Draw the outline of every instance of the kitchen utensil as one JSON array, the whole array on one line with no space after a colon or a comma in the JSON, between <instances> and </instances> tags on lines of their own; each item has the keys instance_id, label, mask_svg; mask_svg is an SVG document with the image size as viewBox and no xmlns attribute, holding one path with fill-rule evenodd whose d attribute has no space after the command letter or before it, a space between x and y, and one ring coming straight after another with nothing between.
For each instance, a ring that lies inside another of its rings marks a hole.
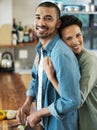
<instances>
[{"instance_id":1,"label":"kitchen utensil","mask_svg":"<svg viewBox=\"0 0 97 130\"><path fill-rule=\"evenodd\" d=\"M60 11L63 11L64 7L63 3L57 3L58 8L59 6Z\"/></svg>"},{"instance_id":2,"label":"kitchen utensil","mask_svg":"<svg viewBox=\"0 0 97 130\"><path fill-rule=\"evenodd\" d=\"M0 68L1 66L0 70L3 71L14 71L14 63L12 53L7 51L7 52L2 53L1 60L1 65Z\"/></svg>"},{"instance_id":3,"label":"kitchen utensil","mask_svg":"<svg viewBox=\"0 0 97 130\"><path fill-rule=\"evenodd\" d=\"M87 12L91 12L95 11L95 5L91 3L89 3L89 4L85 6L85 11Z\"/></svg>"},{"instance_id":4,"label":"kitchen utensil","mask_svg":"<svg viewBox=\"0 0 97 130\"><path fill-rule=\"evenodd\" d=\"M70 5L64 7L65 12L66 11L79 11L80 10L80 6L74 5L68 6Z\"/></svg>"}]
</instances>

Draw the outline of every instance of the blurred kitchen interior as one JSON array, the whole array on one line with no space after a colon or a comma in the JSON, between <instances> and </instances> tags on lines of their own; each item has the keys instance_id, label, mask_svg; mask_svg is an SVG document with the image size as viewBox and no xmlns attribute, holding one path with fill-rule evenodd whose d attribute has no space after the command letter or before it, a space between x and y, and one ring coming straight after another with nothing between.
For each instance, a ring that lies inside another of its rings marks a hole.
<instances>
[{"instance_id":1,"label":"blurred kitchen interior","mask_svg":"<svg viewBox=\"0 0 97 130\"><path fill-rule=\"evenodd\" d=\"M12 31L13 19L14 17L18 26L20 20L21 22L23 27L27 26L33 28L34 28L33 25L34 19L33 21L34 16L34 12L36 7L39 3L45 1L43 0L0 0L0 62L2 62L3 58L2 54L8 52L10 52L12 55L10 59L14 61L14 71L20 73L31 73L31 68L34 60L35 52L35 46L37 42L32 41L30 44L29 41L25 42L17 43L14 45L13 46L12 39ZM47 0L56 3L59 7L62 13L62 15L65 14L73 14L80 18L82 20L83 26L83 31L85 47L94 51L95 53L97 49L97 1L95 0ZM10 68L9 71L11 71Z\"/></svg>"}]
</instances>

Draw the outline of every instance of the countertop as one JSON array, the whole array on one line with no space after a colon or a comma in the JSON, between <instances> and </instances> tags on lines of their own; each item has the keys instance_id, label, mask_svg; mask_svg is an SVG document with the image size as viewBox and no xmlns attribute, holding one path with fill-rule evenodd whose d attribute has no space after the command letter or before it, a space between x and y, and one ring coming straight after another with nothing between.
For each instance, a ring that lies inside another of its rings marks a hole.
<instances>
[{"instance_id":1,"label":"countertop","mask_svg":"<svg viewBox=\"0 0 97 130\"><path fill-rule=\"evenodd\" d=\"M5 72L1 72L0 75L0 109L7 110L18 110L18 109L23 103L25 99L26 88L25 87L20 75L16 73ZM17 124L16 119L12 120L8 120L4 119L6 120L0 121L0 130L11 130L11 127L9 127L13 124L16 124L16 122Z\"/></svg>"},{"instance_id":2,"label":"countertop","mask_svg":"<svg viewBox=\"0 0 97 130\"><path fill-rule=\"evenodd\" d=\"M33 70L28 68L28 69L17 68L19 69L15 69L15 73L24 74L30 74L31 76L31 70Z\"/></svg>"},{"instance_id":3,"label":"countertop","mask_svg":"<svg viewBox=\"0 0 97 130\"><path fill-rule=\"evenodd\" d=\"M0 75L0 108L3 109L17 109L21 106L25 99L25 95L26 89L24 84L22 80L21 79L21 75L17 73L3 72L1 72Z\"/></svg>"},{"instance_id":4,"label":"countertop","mask_svg":"<svg viewBox=\"0 0 97 130\"><path fill-rule=\"evenodd\" d=\"M16 73L4 72L0 72L0 109L7 110L18 110L18 108L20 108L24 102L26 97L25 95L28 84L31 78L30 75L23 75ZM16 128L11 128L11 125L17 124L17 123L16 119L10 120L4 119L6 120L0 121L0 130L17 130L17 126ZM42 129L38 126L39 127L34 128L34 130L40 130ZM24 82L25 79L25 84ZM27 79L27 84L26 82ZM27 77L29 78L26 78Z\"/></svg>"}]
</instances>

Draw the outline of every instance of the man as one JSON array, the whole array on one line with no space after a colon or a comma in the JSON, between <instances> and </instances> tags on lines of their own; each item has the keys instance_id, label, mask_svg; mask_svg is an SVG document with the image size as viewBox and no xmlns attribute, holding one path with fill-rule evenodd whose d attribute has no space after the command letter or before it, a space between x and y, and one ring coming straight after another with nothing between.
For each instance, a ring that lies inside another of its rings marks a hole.
<instances>
[{"instance_id":1,"label":"man","mask_svg":"<svg viewBox=\"0 0 97 130\"><path fill-rule=\"evenodd\" d=\"M60 35L61 37L64 41L71 49L75 54L78 60L81 74L80 84L80 88L82 97L82 103L80 108L79 109L79 120L80 130L97 130L97 124L96 126L97 118L97 57L89 51L88 50L84 48L84 45L83 38L81 30L82 30L82 22L76 17L72 15L65 15L61 17L61 22L62 22L61 26L59 30L60 30ZM55 79L54 74L53 67L51 63L50 58L47 58L47 56L44 60L44 69L47 74L49 79L54 85L55 88L58 92L59 93L58 81Z\"/></svg>"},{"instance_id":2,"label":"man","mask_svg":"<svg viewBox=\"0 0 97 130\"><path fill-rule=\"evenodd\" d=\"M44 130L78 130L77 125L77 109L80 104L80 100L81 100L80 96L79 85L80 75L77 61L74 55L67 45L65 45L63 41L59 38L57 31L60 26L60 11L58 7L53 3L49 2L44 2L39 5L36 9L35 16L35 23L36 33L38 37L40 42L39 43L36 47L38 57L36 61L33 67L32 72L32 80L26 94L27 98L23 105L19 110L17 116L18 121L21 123L26 122L26 125L30 125L32 127L36 126L39 122L43 126ZM57 92L53 86L53 84L49 81L45 72L43 69L43 60L46 56L50 57L52 61L54 68L55 75L57 78L59 82L60 90L60 96ZM34 100L36 100L37 106L37 111L29 115L31 105Z\"/></svg>"}]
</instances>

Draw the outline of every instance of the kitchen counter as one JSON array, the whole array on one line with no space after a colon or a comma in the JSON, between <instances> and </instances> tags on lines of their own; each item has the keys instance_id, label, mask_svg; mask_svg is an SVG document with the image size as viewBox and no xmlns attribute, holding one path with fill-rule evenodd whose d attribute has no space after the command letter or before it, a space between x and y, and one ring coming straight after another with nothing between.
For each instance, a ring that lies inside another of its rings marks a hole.
<instances>
[{"instance_id":1,"label":"kitchen counter","mask_svg":"<svg viewBox=\"0 0 97 130\"><path fill-rule=\"evenodd\" d=\"M5 72L1 72L0 75L0 109L7 110L18 110L18 107L19 109L22 105L24 101L26 96L25 95L27 87L26 89L25 84L22 79L20 74L16 73ZM12 125L17 124L17 123L16 119L10 120L4 119L6 120L0 121L0 130L17 130L17 127L16 127L12 129L11 126ZM37 127L33 130L40 130L40 127Z\"/></svg>"},{"instance_id":2,"label":"kitchen counter","mask_svg":"<svg viewBox=\"0 0 97 130\"><path fill-rule=\"evenodd\" d=\"M21 75L20 75L16 73L5 72L1 72L0 75L0 109L14 109L16 110L21 106L25 99L25 95L26 89L22 80L21 79Z\"/></svg>"},{"instance_id":3,"label":"kitchen counter","mask_svg":"<svg viewBox=\"0 0 97 130\"><path fill-rule=\"evenodd\" d=\"M32 69L27 68L29 69L24 68L26 69L18 68L20 69L15 69L15 73L18 73L22 75L24 74L28 74L31 75L31 73Z\"/></svg>"},{"instance_id":4,"label":"kitchen counter","mask_svg":"<svg viewBox=\"0 0 97 130\"><path fill-rule=\"evenodd\" d=\"M0 109L7 110L18 110L18 109L23 103L25 99L25 95L26 89L21 79L21 76L19 74L7 72L1 72L0 75ZM10 126L13 124L17 123L15 119L13 120L6 120L0 121L0 130L11 130Z\"/></svg>"}]
</instances>

